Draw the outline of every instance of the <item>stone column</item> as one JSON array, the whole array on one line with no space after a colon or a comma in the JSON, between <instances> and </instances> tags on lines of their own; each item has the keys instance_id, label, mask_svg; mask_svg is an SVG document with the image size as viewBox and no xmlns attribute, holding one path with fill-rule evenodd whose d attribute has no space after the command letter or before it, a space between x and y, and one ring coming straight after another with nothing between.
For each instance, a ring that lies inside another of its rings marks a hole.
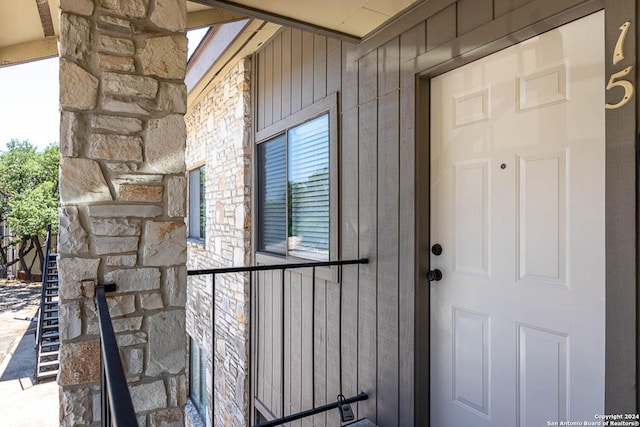
<instances>
[{"instance_id":1,"label":"stone column","mask_svg":"<svg viewBox=\"0 0 640 427\"><path fill-rule=\"evenodd\" d=\"M185 167L184 163L186 91L183 81L186 67L186 0L60 0L60 70L61 144L59 256L61 346L59 377L62 425L97 425L99 418L99 334L93 297L95 283L117 283L118 291L108 301L140 426L182 426L187 389L186 380L185 300L186 294Z\"/></svg>"}]
</instances>

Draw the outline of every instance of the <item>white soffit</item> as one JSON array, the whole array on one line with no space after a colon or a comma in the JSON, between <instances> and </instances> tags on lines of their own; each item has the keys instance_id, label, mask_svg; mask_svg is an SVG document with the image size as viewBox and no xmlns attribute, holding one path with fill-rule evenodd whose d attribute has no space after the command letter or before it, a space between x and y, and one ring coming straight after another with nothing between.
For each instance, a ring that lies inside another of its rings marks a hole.
<instances>
[{"instance_id":1,"label":"white soffit","mask_svg":"<svg viewBox=\"0 0 640 427\"><path fill-rule=\"evenodd\" d=\"M417 2L417 0L309 0L305 1L295 0L195 0L199 2L222 8L228 8L232 10L240 10L244 7L247 15L269 20L267 16L260 16L260 12L302 23L361 38L374 30L395 15ZM286 26L286 22L279 21L272 21Z\"/></svg>"},{"instance_id":2,"label":"white soffit","mask_svg":"<svg viewBox=\"0 0 640 427\"><path fill-rule=\"evenodd\" d=\"M401 11L414 4L415 0L196 0L187 2L188 18L188 28L196 28L241 19L244 15L256 17L276 23L294 26L298 23L359 39L368 34ZM0 66L15 64L57 55L57 40L59 24L59 0L0 0ZM209 6L225 9L216 11ZM266 16L258 16L263 12Z\"/></svg>"},{"instance_id":3,"label":"white soffit","mask_svg":"<svg viewBox=\"0 0 640 427\"><path fill-rule=\"evenodd\" d=\"M16 64L49 57L57 56L57 38L59 34L59 0L0 0L0 66ZM217 11L206 5L187 1L188 20L188 27L192 28L208 26L215 23L232 21L245 17L239 14L226 11Z\"/></svg>"},{"instance_id":4,"label":"white soffit","mask_svg":"<svg viewBox=\"0 0 640 427\"><path fill-rule=\"evenodd\" d=\"M45 34L41 20L39 6L45 21L50 20L53 25L54 34L48 31L48 35L54 35L58 33L58 10L59 4L58 0L40 1L42 0L0 0L0 47L15 45L33 41L44 38Z\"/></svg>"}]
</instances>

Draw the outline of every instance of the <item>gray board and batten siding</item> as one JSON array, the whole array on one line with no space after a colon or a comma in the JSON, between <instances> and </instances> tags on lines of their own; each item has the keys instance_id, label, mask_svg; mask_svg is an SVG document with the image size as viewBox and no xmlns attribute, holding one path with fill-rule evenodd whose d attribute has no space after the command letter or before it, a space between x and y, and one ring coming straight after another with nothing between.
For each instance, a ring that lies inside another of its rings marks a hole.
<instances>
[{"instance_id":1,"label":"gray board and batten siding","mask_svg":"<svg viewBox=\"0 0 640 427\"><path fill-rule=\"evenodd\" d=\"M356 44L284 27L254 55L254 122L256 137L319 103L330 103L337 92L339 150L331 166L339 177L337 249L331 259L369 258L369 264L344 267L339 284L336 275L318 275L312 287L312 274L286 271L283 297L281 272L260 272L255 292L253 390L256 407L269 417L278 417L334 401L340 390L347 397L366 391L370 399L353 406L358 417L368 417L382 426L425 425L429 409L428 286L425 277L429 258L428 131L429 78L604 8L606 13L606 56L610 59L623 22L632 21L635 30L628 33L625 48L625 63L637 64L636 49L639 15L637 0L582 1L576 0L431 0L418 5ZM606 138L607 332L605 406L608 413L637 412L637 338L636 163L635 146L639 107L636 101L606 113ZM337 410L292 425L340 425ZM608 91L606 101L614 103L619 93ZM606 60L608 77L615 71L611 60ZM628 79L635 85L638 65ZM283 339L285 367L281 369ZM256 261L266 261L257 254ZM341 361L339 336L342 340Z\"/></svg>"}]
</instances>

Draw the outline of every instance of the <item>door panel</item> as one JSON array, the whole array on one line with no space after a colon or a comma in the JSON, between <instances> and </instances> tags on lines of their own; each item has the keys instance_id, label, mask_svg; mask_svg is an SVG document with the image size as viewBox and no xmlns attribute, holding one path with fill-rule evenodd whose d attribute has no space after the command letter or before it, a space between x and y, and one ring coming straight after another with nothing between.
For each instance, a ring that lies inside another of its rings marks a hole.
<instances>
[{"instance_id":1,"label":"door panel","mask_svg":"<svg viewBox=\"0 0 640 427\"><path fill-rule=\"evenodd\" d=\"M518 250L517 270L519 280L538 284L545 283L565 286L566 256L565 238L566 234L566 151L557 152L526 156L519 156L518 167Z\"/></svg>"},{"instance_id":2,"label":"door panel","mask_svg":"<svg viewBox=\"0 0 640 427\"><path fill-rule=\"evenodd\" d=\"M454 197L455 221L453 225L455 235L452 249L455 253L455 270L460 272L477 273L488 276L488 256L489 250L488 243L488 226L489 222L488 213L489 196L488 179L488 160L478 162L454 165Z\"/></svg>"},{"instance_id":3,"label":"door panel","mask_svg":"<svg viewBox=\"0 0 640 427\"><path fill-rule=\"evenodd\" d=\"M454 335L453 372L453 397L455 402L466 407L473 412L477 411L481 416L489 416L489 349L490 345L489 336L489 316L483 314L470 312L463 309L454 307L453 330Z\"/></svg>"},{"instance_id":4,"label":"door panel","mask_svg":"<svg viewBox=\"0 0 640 427\"><path fill-rule=\"evenodd\" d=\"M549 420L567 420L567 398L568 394L567 373L568 364L567 355L567 335L545 330L532 326L518 325L518 361L517 380L519 397L518 404L519 412L518 416L519 426L546 426ZM590 420L596 412L584 420Z\"/></svg>"},{"instance_id":5,"label":"door panel","mask_svg":"<svg viewBox=\"0 0 640 427\"><path fill-rule=\"evenodd\" d=\"M443 280L431 283L431 425L438 427L515 426L530 427L546 425L547 421L588 421L604 409L604 20L603 12L573 22L431 80L431 241L444 247L441 256L431 255L430 266L442 270Z\"/></svg>"}]
</instances>

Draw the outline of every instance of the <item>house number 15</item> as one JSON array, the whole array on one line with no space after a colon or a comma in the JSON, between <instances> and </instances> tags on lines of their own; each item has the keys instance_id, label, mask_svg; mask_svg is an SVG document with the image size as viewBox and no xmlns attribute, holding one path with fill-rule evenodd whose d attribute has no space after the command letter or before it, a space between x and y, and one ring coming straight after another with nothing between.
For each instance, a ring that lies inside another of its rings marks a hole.
<instances>
[{"instance_id":1,"label":"house number 15","mask_svg":"<svg viewBox=\"0 0 640 427\"><path fill-rule=\"evenodd\" d=\"M618 72L611 74L606 89L609 90L615 87L619 87L623 88L624 92L623 98L616 104L605 104L605 109L617 109L627 104L633 96L634 92L634 87L631 82L622 78L630 74L633 69L633 66L629 66ZM614 49L613 60L613 65L617 64L624 59L623 47L626 36L631 23L627 20L620 28L621 31Z\"/></svg>"}]
</instances>

